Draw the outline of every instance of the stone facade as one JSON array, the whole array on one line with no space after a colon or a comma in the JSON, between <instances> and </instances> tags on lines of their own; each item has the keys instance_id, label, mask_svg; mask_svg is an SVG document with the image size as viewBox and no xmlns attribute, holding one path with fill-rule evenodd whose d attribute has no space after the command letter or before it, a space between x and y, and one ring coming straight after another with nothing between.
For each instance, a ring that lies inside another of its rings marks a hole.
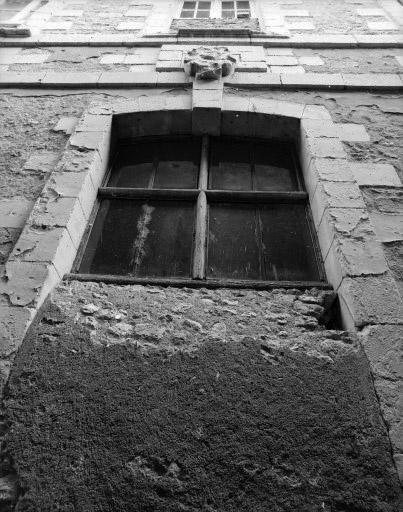
<instances>
[{"instance_id":1,"label":"stone facade","mask_svg":"<svg viewBox=\"0 0 403 512\"><path fill-rule=\"evenodd\" d=\"M401 405L403 316L402 103L402 7L397 1L259 0L253 3L253 20L242 20L243 29L251 22L260 29L201 32L204 20L193 20L190 33L171 30L180 13L180 1L151 0L144 4L111 0L107 2L54 0L33 3L0 31L0 151L0 368L3 397L0 509L10 511L86 510L259 511L397 511L401 505L398 476L403 480L402 409ZM329 287L321 289L198 289L80 281L70 273L104 178L114 138L175 134L218 135L292 139L296 145ZM184 71L185 60L202 47L227 49L235 68L229 73L211 73L206 81ZM218 15L209 24L220 29Z\"/></svg>"}]
</instances>

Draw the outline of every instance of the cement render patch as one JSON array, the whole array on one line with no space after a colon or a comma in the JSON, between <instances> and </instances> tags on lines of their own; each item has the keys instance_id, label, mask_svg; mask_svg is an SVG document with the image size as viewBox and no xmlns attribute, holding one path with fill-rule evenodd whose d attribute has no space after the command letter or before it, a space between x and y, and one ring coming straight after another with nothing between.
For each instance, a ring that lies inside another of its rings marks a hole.
<instances>
[{"instance_id":1,"label":"cement render patch","mask_svg":"<svg viewBox=\"0 0 403 512\"><path fill-rule=\"evenodd\" d=\"M120 492L114 493L114 508L129 509L134 504L141 510L151 503L155 511L202 508L208 499L213 510L262 510L280 505L284 510L319 511L324 507L363 508L366 512L399 511L399 486L388 449L389 443L372 386L367 361L353 340L343 332L326 330L314 324L321 307L321 298L314 292L209 291L133 286L120 287L75 282L60 286L30 332L16 358L9 386L6 414L11 427L7 435L7 451L18 469L14 474L23 491L17 498L20 510L57 508L67 511L71 503L68 490L75 488L75 506L90 510L95 506L106 511L112 509L104 481ZM41 453L48 453L45 463Z\"/></svg>"}]
</instances>

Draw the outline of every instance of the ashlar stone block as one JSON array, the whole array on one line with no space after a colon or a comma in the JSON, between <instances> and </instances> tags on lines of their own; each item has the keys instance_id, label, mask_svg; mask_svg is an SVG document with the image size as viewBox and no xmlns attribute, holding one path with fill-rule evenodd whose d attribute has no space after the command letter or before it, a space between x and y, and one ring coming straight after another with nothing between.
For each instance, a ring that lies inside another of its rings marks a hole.
<instances>
[{"instance_id":1,"label":"ashlar stone block","mask_svg":"<svg viewBox=\"0 0 403 512\"><path fill-rule=\"evenodd\" d=\"M378 21L374 22L368 21L368 27L370 30L377 31L389 31L398 30L398 28L393 22L389 21Z\"/></svg>"},{"instance_id":2,"label":"ashlar stone block","mask_svg":"<svg viewBox=\"0 0 403 512\"><path fill-rule=\"evenodd\" d=\"M11 304L15 306L20 306L39 307L50 291L60 280L59 276L52 264L39 262L8 261L5 266L4 276L0 283L0 295L6 296Z\"/></svg>"},{"instance_id":3,"label":"ashlar stone block","mask_svg":"<svg viewBox=\"0 0 403 512\"><path fill-rule=\"evenodd\" d=\"M314 158L342 159L347 157L345 151L341 142L337 138L315 137L317 138L311 137L301 136L300 141L300 159L303 169L309 169L310 162Z\"/></svg>"},{"instance_id":4,"label":"ashlar stone block","mask_svg":"<svg viewBox=\"0 0 403 512\"><path fill-rule=\"evenodd\" d=\"M31 226L44 227L65 227L69 232L74 244L78 248L88 220L85 216L79 200L75 198L59 198L55 200L48 200L44 198L40 201L38 201L30 217Z\"/></svg>"},{"instance_id":5,"label":"ashlar stone block","mask_svg":"<svg viewBox=\"0 0 403 512\"><path fill-rule=\"evenodd\" d=\"M36 310L25 307L12 306L3 304L0 304L0 358L6 358L15 353L22 342L26 332L35 315Z\"/></svg>"},{"instance_id":6,"label":"ashlar stone block","mask_svg":"<svg viewBox=\"0 0 403 512\"><path fill-rule=\"evenodd\" d=\"M97 192L97 187L95 187L92 181L90 173L84 173L76 174L67 172L61 173L57 172L52 174L45 187L43 195L48 198L61 197L69 197L78 198L82 207L84 213L87 218L90 216L95 200Z\"/></svg>"},{"instance_id":7,"label":"ashlar stone block","mask_svg":"<svg viewBox=\"0 0 403 512\"><path fill-rule=\"evenodd\" d=\"M281 75L286 74L303 74L305 73L305 69L301 66L297 65L298 66L270 66L270 71L273 73L277 73Z\"/></svg>"},{"instance_id":8,"label":"ashlar stone block","mask_svg":"<svg viewBox=\"0 0 403 512\"><path fill-rule=\"evenodd\" d=\"M49 52L31 53L26 52L22 52L14 58L14 63L17 64L40 64L45 62L49 56Z\"/></svg>"},{"instance_id":9,"label":"ashlar stone block","mask_svg":"<svg viewBox=\"0 0 403 512\"><path fill-rule=\"evenodd\" d=\"M298 64L298 59L296 58L297 57L284 55L285 56L273 56L271 55L266 57L266 63L271 66L297 66Z\"/></svg>"},{"instance_id":10,"label":"ashlar stone block","mask_svg":"<svg viewBox=\"0 0 403 512\"><path fill-rule=\"evenodd\" d=\"M92 113L86 113L79 121L75 129L76 133L81 132L105 132L109 133L111 130L112 120L111 116L91 114Z\"/></svg>"},{"instance_id":11,"label":"ashlar stone block","mask_svg":"<svg viewBox=\"0 0 403 512\"><path fill-rule=\"evenodd\" d=\"M363 125L348 123L336 125L338 132L339 139L345 142L370 142L370 137Z\"/></svg>"},{"instance_id":12,"label":"ashlar stone block","mask_svg":"<svg viewBox=\"0 0 403 512\"><path fill-rule=\"evenodd\" d=\"M81 148L81 150L98 150L105 143L105 139L107 135L105 131L76 131L70 139L70 146L75 147Z\"/></svg>"},{"instance_id":13,"label":"ashlar stone block","mask_svg":"<svg viewBox=\"0 0 403 512\"><path fill-rule=\"evenodd\" d=\"M59 158L59 154L51 151L42 150L40 151L36 151L31 154L29 158L24 165L24 170L29 171L35 171L40 172L47 173L53 170L57 161Z\"/></svg>"},{"instance_id":14,"label":"ashlar stone block","mask_svg":"<svg viewBox=\"0 0 403 512\"><path fill-rule=\"evenodd\" d=\"M306 105L303 114L303 118L311 119L326 120L330 120L332 119L330 114L328 110L324 107L319 105Z\"/></svg>"},{"instance_id":15,"label":"ashlar stone block","mask_svg":"<svg viewBox=\"0 0 403 512\"><path fill-rule=\"evenodd\" d=\"M120 64L124 62L127 56L123 54L106 54L101 56L100 60L100 64Z\"/></svg>"},{"instance_id":16,"label":"ashlar stone block","mask_svg":"<svg viewBox=\"0 0 403 512\"><path fill-rule=\"evenodd\" d=\"M0 228L21 228L25 223L34 205L34 201L21 197L15 197L12 199L4 199L0 200Z\"/></svg>"},{"instance_id":17,"label":"ashlar stone block","mask_svg":"<svg viewBox=\"0 0 403 512\"><path fill-rule=\"evenodd\" d=\"M351 277L344 278L338 290L342 315L347 327L349 328L358 327L362 327L369 324L403 324L403 304L395 282L392 276L388 273L379 276Z\"/></svg>"},{"instance_id":18,"label":"ashlar stone block","mask_svg":"<svg viewBox=\"0 0 403 512\"><path fill-rule=\"evenodd\" d=\"M324 61L318 56L314 55L305 55L307 56L302 56L298 57L298 61L300 65L313 66L320 66L324 65Z\"/></svg>"},{"instance_id":19,"label":"ashlar stone block","mask_svg":"<svg viewBox=\"0 0 403 512\"><path fill-rule=\"evenodd\" d=\"M394 242L403 240L403 214L394 214L374 211L370 213L371 220L373 223L379 240L384 243Z\"/></svg>"},{"instance_id":20,"label":"ashlar stone block","mask_svg":"<svg viewBox=\"0 0 403 512\"><path fill-rule=\"evenodd\" d=\"M323 137L328 138L337 138L339 134L338 133L337 126L332 121L318 120L307 119L303 118L301 121L301 126L302 136L313 138L319 138Z\"/></svg>"},{"instance_id":21,"label":"ashlar stone block","mask_svg":"<svg viewBox=\"0 0 403 512\"><path fill-rule=\"evenodd\" d=\"M213 90L194 89L192 97L192 133L197 135L204 134L217 135L220 133L221 117L221 113L223 102L223 95L222 82L218 81L217 84L217 89Z\"/></svg>"},{"instance_id":22,"label":"ashlar stone block","mask_svg":"<svg viewBox=\"0 0 403 512\"><path fill-rule=\"evenodd\" d=\"M360 163L362 162L351 162L349 164L355 179L360 186L378 186L397 187L401 187L402 183L393 165L387 164L381 164L370 162Z\"/></svg>"},{"instance_id":23,"label":"ashlar stone block","mask_svg":"<svg viewBox=\"0 0 403 512\"><path fill-rule=\"evenodd\" d=\"M68 135L72 134L78 121L78 117L61 117L55 126L52 130L56 132L63 132Z\"/></svg>"},{"instance_id":24,"label":"ashlar stone block","mask_svg":"<svg viewBox=\"0 0 403 512\"><path fill-rule=\"evenodd\" d=\"M335 182L354 182L354 178L348 164L347 160L343 159L315 158L310 161L309 168L304 170L305 185L310 195L313 196L318 183L322 181Z\"/></svg>"},{"instance_id":25,"label":"ashlar stone block","mask_svg":"<svg viewBox=\"0 0 403 512\"><path fill-rule=\"evenodd\" d=\"M76 255L77 250L73 243L69 233L66 228L38 228L27 226L24 229L18 241L11 254L9 261L24 262L34 262L51 263L55 268L60 279L63 278L64 274L70 271Z\"/></svg>"},{"instance_id":26,"label":"ashlar stone block","mask_svg":"<svg viewBox=\"0 0 403 512\"><path fill-rule=\"evenodd\" d=\"M322 182L317 185L313 198L310 198L312 213L315 225L318 226L322 218L324 211L328 208L356 208L361 209L366 208L357 184L346 182Z\"/></svg>"},{"instance_id":27,"label":"ashlar stone block","mask_svg":"<svg viewBox=\"0 0 403 512\"><path fill-rule=\"evenodd\" d=\"M349 277L359 276L384 274L388 269L384 254L381 245L376 239L374 233L364 239L351 238L342 236L336 234L329 250L324 260L326 273L333 286L337 289L344 277L351 276Z\"/></svg>"}]
</instances>

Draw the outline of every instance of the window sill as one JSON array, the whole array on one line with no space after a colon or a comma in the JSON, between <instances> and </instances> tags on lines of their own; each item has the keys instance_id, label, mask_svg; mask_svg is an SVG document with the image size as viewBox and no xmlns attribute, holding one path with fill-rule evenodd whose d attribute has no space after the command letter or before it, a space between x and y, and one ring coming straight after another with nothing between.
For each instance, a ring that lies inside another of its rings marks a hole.
<instances>
[{"instance_id":1,"label":"window sill","mask_svg":"<svg viewBox=\"0 0 403 512\"><path fill-rule=\"evenodd\" d=\"M299 289L316 288L332 290L333 288L329 283L321 281L263 281L241 280L213 279L200 280L187 278L139 278L127 276L89 274L71 273L65 275L64 280L71 281L75 280L80 281L102 282L107 284L126 285L134 284L170 287L207 288L213 289L220 288L246 289L267 290L279 288L291 289Z\"/></svg>"},{"instance_id":2,"label":"window sill","mask_svg":"<svg viewBox=\"0 0 403 512\"><path fill-rule=\"evenodd\" d=\"M218 36L216 35L230 36L234 35L239 36L249 36L253 34L260 34L261 32L258 18L226 19L228 18L193 19L177 18L172 21L171 30L174 30L178 36Z\"/></svg>"},{"instance_id":3,"label":"window sill","mask_svg":"<svg viewBox=\"0 0 403 512\"><path fill-rule=\"evenodd\" d=\"M5 22L0 24L0 37L15 37L13 38L19 37L23 38L24 37L31 37L31 32L30 28L22 24L18 23Z\"/></svg>"}]
</instances>

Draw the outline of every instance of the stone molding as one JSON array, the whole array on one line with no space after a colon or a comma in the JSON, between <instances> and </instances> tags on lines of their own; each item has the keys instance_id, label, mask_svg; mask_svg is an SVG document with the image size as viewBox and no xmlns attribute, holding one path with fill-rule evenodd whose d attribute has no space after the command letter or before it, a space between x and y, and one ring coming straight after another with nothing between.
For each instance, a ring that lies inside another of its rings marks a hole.
<instances>
[{"instance_id":1,"label":"stone molding","mask_svg":"<svg viewBox=\"0 0 403 512\"><path fill-rule=\"evenodd\" d=\"M190 45L199 44L222 45L245 45L272 47L313 48L336 48L343 49L366 48L403 48L403 34L377 34L373 35L359 34L331 34L304 34L291 36L283 39L264 35L232 38L228 37L213 37L208 39L204 38L179 37L159 34L139 37L128 34L123 35L117 34L78 34L74 35L64 34L45 34L29 37L25 39L0 37L0 47L9 47L18 46L22 47L71 46L90 46L131 47L160 46L164 44L184 44Z\"/></svg>"},{"instance_id":2,"label":"stone molding","mask_svg":"<svg viewBox=\"0 0 403 512\"><path fill-rule=\"evenodd\" d=\"M5 380L13 357L35 315L47 296L71 268L95 203L98 189L106 171L111 140L112 118L115 123L118 137L180 133L245 136L271 138L290 136L298 143L300 159L321 251L328 279L338 294L345 329L363 332L370 326L387 326L398 329L403 325L403 303L385 260L381 244L377 237L342 143L344 130L351 141L351 125L334 124L325 107L257 98L247 98L223 93L223 81L195 83L192 97L186 95L171 97L153 96L90 106L78 122L68 142L62 159L57 163L31 213L5 267L5 272L0 284L0 316L1 366ZM403 477L402 454L395 417L389 414L388 423L396 462ZM376 350L376 339L372 336L367 354L372 368L378 368L393 356ZM374 377L382 409L387 410L388 398L377 372ZM354 133L362 139L362 130Z\"/></svg>"},{"instance_id":3,"label":"stone molding","mask_svg":"<svg viewBox=\"0 0 403 512\"><path fill-rule=\"evenodd\" d=\"M190 86L192 79L183 72L123 72L119 71L90 73L84 72L66 73L49 71L24 73L8 71L3 71L0 76L0 88L22 87L27 88L71 88L90 89L112 87L138 88L180 86ZM241 72L225 78L224 84L229 86L266 89L281 88L294 88L312 90L382 91L382 92L403 90L403 84L402 75L377 73L371 74L308 73L300 74L282 74L247 72Z\"/></svg>"}]
</instances>

